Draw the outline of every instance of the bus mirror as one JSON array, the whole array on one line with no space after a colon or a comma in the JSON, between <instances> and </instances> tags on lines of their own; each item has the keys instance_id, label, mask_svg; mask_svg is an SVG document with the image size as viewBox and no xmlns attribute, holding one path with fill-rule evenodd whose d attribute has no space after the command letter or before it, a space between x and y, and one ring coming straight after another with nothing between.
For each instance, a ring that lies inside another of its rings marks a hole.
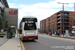
<instances>
[{"instance_id":1,"label":"bus mirror","mask_svg":"<svg viewBox=\"0 0 75 50\"><path fill-rule=\"evenodd\" d=\"M34 21L37 22L37 19L35 17Z\"/></svg>"}]
</instances>

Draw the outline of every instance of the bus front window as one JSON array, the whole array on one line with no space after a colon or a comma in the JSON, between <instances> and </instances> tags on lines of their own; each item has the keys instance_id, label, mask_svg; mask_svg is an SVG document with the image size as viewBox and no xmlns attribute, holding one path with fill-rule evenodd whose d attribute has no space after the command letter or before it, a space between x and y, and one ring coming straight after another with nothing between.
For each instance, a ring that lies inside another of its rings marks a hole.
<instances>
[{"instance_id":1,"label":"bus front window","mask_svg":"<svg viewBox=\"0 0 75 50\"><path fill-rule=\"evenodd\" d=\"M24 28L24 30L36 30L36 24L34 23L25 23Z\"/></svg>"},{"instance_id":2,"label":"bus front window","mask_svg":"<svg viewBox=\"0 0 75 50\"><path fill-rule=\"evenodd\" d=\"M36 18L25 18L25 19L24 23L25 22L24 26L24 30L36 30L36 24L34 24L38 21L37 20Z\"/></svg>"}]
</instances>

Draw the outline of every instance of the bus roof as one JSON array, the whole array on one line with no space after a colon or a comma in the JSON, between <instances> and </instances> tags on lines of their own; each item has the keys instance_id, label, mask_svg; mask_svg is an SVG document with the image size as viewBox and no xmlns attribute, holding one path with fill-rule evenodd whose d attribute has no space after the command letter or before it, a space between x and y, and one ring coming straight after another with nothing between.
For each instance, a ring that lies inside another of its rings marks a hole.
<instances>
[{"instance_id":1,"label":"bus roof","mask_svg":"<svg viewBox=\"0 0 75 50\"><path fill-rule=\"evenodd\" d=\"M33 16L24 16L21 21L20 23L20 25L24 17L25 18L37 18Z\"/></svg>"},{"instance_id":2,"label":"bus roof","mask_svg":"<svg viewBox=\"0 0 75 50\"><path fill-rule=\"evenodd\" d=\"M31 16L25 16L22 18L35 18L37 17Z\"/></svg>"}]
</instances>

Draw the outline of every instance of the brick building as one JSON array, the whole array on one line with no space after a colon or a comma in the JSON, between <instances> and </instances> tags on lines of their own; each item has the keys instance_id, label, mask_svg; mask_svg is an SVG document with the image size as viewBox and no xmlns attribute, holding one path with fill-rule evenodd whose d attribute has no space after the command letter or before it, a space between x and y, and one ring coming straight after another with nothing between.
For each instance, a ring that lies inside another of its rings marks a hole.
<instances>
[{"instance_id":1,"label":"brick building","mask_svg":"<svg viewBox=\"0 0 75 50\"><path fill-rule=\"evenodd\" d=\"M50 16L50 28L51 32L53 32L57 31L57 14L56 13Z\"/></svg>"},{"instance_id":2,"label":"brick building","mask_svg":"<svg viewBox=\"0 0 75 50\"><path fill-rule=\"evenodd\" d=\"M63 33L63 11L59 11L55 13L49 17L45 19L46 21L46 31L49 30L50 32L50 29L52 33L53 31L53 33L57 31L58 30L62 31ZM69 30L69 34L71 32L72 28L72 26L75 26L75 12L73 11L64 11L64 31L67 30ZM45 25L41 23L41 20L40 22L40 30L41 28L40 32L41 31L43 27L41 26ZM48 19L49 19L49 20L48 21ZM43 20L42 21L43 23ZM44 26L44 28L45 28L45 27Z\"/></svg>"},{"instance_id":3,"label":"brick building","mask_svg":"<svg viewBox=\"0 0 75 50\"><path fill-rule=\"evenodd\" d=\"M43 28L42 25L42 21L44 20L41 20L40 23L40 32L42 33Z\"/></svg>"},{"instance_id":4,"label":"brick building","mask_svg":"<svg viewBox=\"0 0 75 50\"><path fill-rule=\"evenodd\" d=\"M50 31L50 17L49 17L47 18L46 19L46 32Z\"/></svg>"},{"instance_id":5,"label":"brick building","mask_svg":"<svg viewBox=\"0 0 75 50\"><path fill-rule=\"evenodd\" d=\"M45 33L46 31L46 19L42 20L40 22L40 31L41 33Z\"/></svg>"},{"instance_id":6,"label":"brick building","mask_svg":"<svg viewBox=\"0 0 75 50\"><path fill-rule=\"evenodd\" d=\"M42 26L43 30L42 30L44 34L46 31L45 32L46 28L46 20L45 18L42 22Z\"/></svg>"}]
</instances>

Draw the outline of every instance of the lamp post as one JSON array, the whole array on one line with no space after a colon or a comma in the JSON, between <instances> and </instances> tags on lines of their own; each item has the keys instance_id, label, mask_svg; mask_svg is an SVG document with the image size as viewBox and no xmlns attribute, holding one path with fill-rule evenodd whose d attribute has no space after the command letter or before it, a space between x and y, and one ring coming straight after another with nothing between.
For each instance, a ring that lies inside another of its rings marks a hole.
<instances>
[{"instance_id":1,"label":"lamp post","mask_svg":"<svg viewBox=\"0 0 75 50\"><path fill-rule=\"evenodd\" d=\"M68 4L70 3L65 3L57 2L58 4L62 4L63 14L63 37L64 35L64 4Z\"/></svg>"}]
</instances>

